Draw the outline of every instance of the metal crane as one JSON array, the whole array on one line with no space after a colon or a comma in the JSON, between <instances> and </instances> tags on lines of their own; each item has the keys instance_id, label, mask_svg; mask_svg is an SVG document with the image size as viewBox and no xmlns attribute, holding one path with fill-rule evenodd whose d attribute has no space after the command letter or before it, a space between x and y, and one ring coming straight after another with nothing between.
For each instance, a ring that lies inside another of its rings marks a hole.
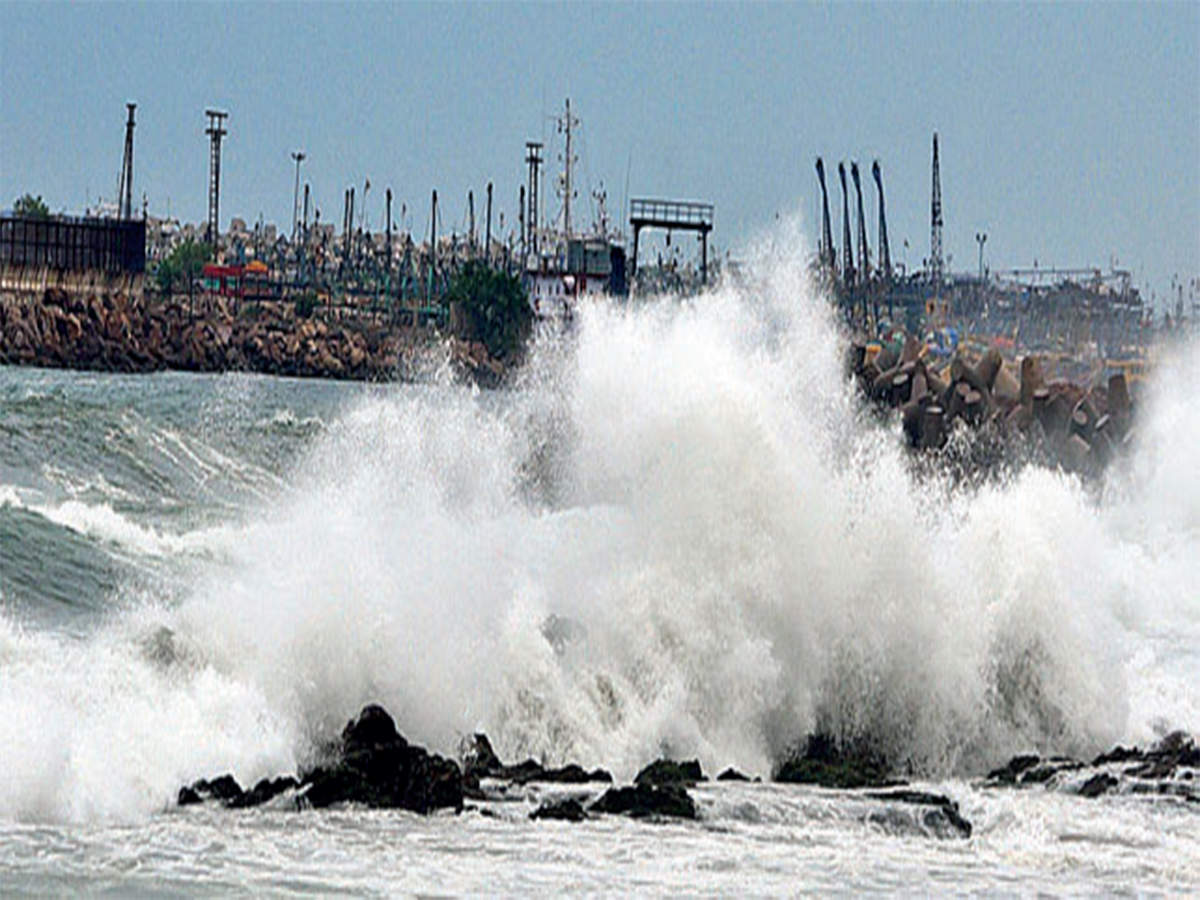
<instances>
[{"instance_id":1,"label":"metal crane","mask_svg":"<svg viewBox=\"0 0 1200 900\"><path fill-rule=\"evenodd\" d=\"M884 195L879 160L874 160L872 167L872 174L877 187L879 202L879 271L882 278L886 281L890 281L892 276L886 221Z\"/></svg>"},{"instance_id":2,"label":"metal crane","mask_svg":"<svg viewBox=\"0 0 1200 900\"><path fill-rule=\"evenodd\" d=\"M822 266L832 273L836 270L836 258L831 231L831 222L824 166L822 158L818 157L816 161L816 169L820 184L822 197L822 221L821 244L819 251L819 258Z\"/></svg>"},{"instance_id":3,"label":"metal crane","mask_svg":"<svg viewBox=\"0 0 1200 900\"><path fill-rule=\"evenodd\" d=\"M845 166L843 162L839 162L838 171L841 184L843 200L843 256L843 282L846 287L853 287L855 277L854 262L849 218L848 195Z\"/></svg>"},{"instance_id":4,"label":"metal crane","mask_svg":"<svg viewBox=\"0 0 1200 900\"><path fill-rule=\"evenodd\" d=\"M851 175L855 186L857 203L858 244L859 248L858 269L858 279L865 284L870 278L870 256L863 205L859 168L856 162L851 162Z\"/></svg>"}]
</instances>

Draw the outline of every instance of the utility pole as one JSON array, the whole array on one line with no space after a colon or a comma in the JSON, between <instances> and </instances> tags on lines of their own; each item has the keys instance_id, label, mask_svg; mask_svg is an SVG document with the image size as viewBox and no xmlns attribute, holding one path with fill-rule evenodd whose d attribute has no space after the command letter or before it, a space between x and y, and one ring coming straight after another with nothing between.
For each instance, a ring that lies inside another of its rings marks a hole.
<instances>
[{"instance_id":1,"label":"utility pole","mask_svg":"<svg viewBox=\"0 0 1200 900\"><path fill-rule=\"evenodd\" d=\"M229 116L227 112L209 108L205 111L210 121L205 133L210 137L210 167L209 178L207 240L212 246L215 254L219 244L219 197L220 175L220 152L222 139L227 133L224 127L224 121Z\"/></svg>"},{"instance_id":2,"label":"utility pole","mask_svg":"<svg viewBox=\"0 0 1200 900\"><path fill-rule=\"evenodd\" d=\"M132 218L133 147L134 115L136 103L127 102L127 118L123 162L118 194L119 218L127 221Z\"/></svg>"},{"instance_id":3,"label":"utility pole","mask_svg":"<svg viewBox=\"0 0 1200 900\"><path fill-rule=\"evenodd\" d=\"M490 265L491 257L490 249L491 241L492 196L493 194L493 183L489 181L487 185L486 198L486 221L485 244L485 257Z\"/></svg>"},{"instance_id":4,"label":"utility pole","mask_svg":"<svg viewBox=\"0 0 1200 900\"><path fill-rule=\"evenodd\" d=\"M475 218L474 207L473 190L468 190L468 197L469 216L468 241L469 255L474 256L476 239L475 238Z\"/></svg>"},{"instance_id":5,"label":"utility pole","mask_svg":"<svg viewBox=\"0 0 1200 900\"><path fill-rule=\"evenodd\" d=\"M303 151L293 151L291 157L295 162L295 181L293 203L293 218L292 241L294 245L297 238L299 215L299 193L300 171L300 164L307 157Z\"/></svg>"},{"instance_id":6,"label":"utility pole","mask_svg":"<svg viewBox=\"0 0 1200 900\"><path fill-rule=\"evenodd\" d=\"M558 129L560 133L565 133L565 153L563 158L564 168L562 179L564 226L564 232L567 238L571 238L571 226L570 205L573 197L572 190L572 168L575 161L572 149L572 135L574 127L579 125L579 120L571 115L569 98L566 98L565 115L558 120Z\"/></svg>"},{"instance_id":7,"label":"utility pole","mask_svg":"<svg viewBox=\"0 0 1200 900\"><path fill-rule=\"evenodd\" d=\"M386 220L386 244L387 250L386 261L387 271L390 277L392 262L392 218L391 214L392 194L392 189L388 187L385 194Z\"/></svg>"},{"instance_id":8,"label":"utility pole","mask_svg":"<svg viewBox=\"0 0 1200 900\"><path fill-rule=\"evenodd\" d=\"M943 219L940 180L938 137L936 131L933 136L931 209L931 254L929 270L930 279L936 285L940 286L943 278L943 268L942 239Z\"/></svg>"}]
</instances>

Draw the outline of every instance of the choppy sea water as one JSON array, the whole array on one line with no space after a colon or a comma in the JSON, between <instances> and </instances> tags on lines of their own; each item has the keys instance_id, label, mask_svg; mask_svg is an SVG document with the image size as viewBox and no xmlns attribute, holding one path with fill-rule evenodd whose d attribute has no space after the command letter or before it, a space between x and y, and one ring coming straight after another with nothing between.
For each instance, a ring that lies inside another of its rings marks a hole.
<instances>
[{"instance_id":1,"label":"choppy sea water","mask_svg":"<svg viewBox=\"0 0 1200 900\"><path fill-rule=\"evenodd\" d=\"M1200 811L1168 798L982 789L978 777L1019 751L1091 756L1119 742L1145 744L1174 727L1200 733L1200 460L1200 351L1180 348L1142 395L1142 426L1132 455L1097 486L1031 466L972 483L913 469L895 427L864 413L841 383L837 332L797 266L761 265L751 286L583 312L572 335L541 341L519 386L493 394L450 384L360 386L248 376L120 376L0 368L0 892L252 893L777 893L801 890L1194 891L1200 888ZM797 740L817 727L870 740L913 773L914 782L950 795L976 829L969 841L941 840L901 821L882 824L846 794L765 783L698 786L699 822L661 825L610 817L577 825L528 821L538 789L455 816L355 810L173 808L179 785L229 770L243 783L294 770L368 701L384 703L407 738L452 756L465 733L487 731L502 757L607 767L623 780L660 754L699 758L710 776L730 765L764 778ZM548 616L571 621L567 641L546 638Z\"/></svg>"}]
</instances>

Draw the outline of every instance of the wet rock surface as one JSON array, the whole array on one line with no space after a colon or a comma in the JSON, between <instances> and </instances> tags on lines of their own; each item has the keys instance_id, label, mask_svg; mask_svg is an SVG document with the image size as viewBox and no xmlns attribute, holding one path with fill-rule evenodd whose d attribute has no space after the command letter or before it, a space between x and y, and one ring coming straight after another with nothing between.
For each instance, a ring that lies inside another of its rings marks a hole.
<instances>
[{"instance_id":1,"label":"wet rock surface","mask_svg":"<svg viewBox=\"0 0 1200 900\"><path fill-rule=\"evenodd\" d=\"M1015 756L1004 766L990 772L984 782L987 787L1034 788L1063 790L1087 798L1096 798L1111 793L1142 795L1153 794L1175 797L1191 802L1200 802L1200 750L1194 737L1180 730L1167 735L1149 749L1118 747L1096 757L1089 763L1062 756L1044 758L1034 755Z\"/></svg>"},{"instance_id":2,"label":"wet rock surface","mask_svg":"<svg viewBox=\"0 0 1200 900\"><path fill-rule=\"evenodd\" d=\"M808 736L803 751L795 754L777 769L773 778L776 782L810 784L832 788L849 789L871 787L875 788L902 785L904 781L892 777L886 762L868 750L841 747L830 736L817 734Z\"/></svg>"},{"instance_id":3,"label":"wet rock surface","mask_svg":"<svg viewBox=\"0 0 1200 900\"><path fill-rule=\"evenodd\" d=\"M658 759L645 767L634 777L635 784L658 785L658 786L671 784L692 785L706 780L698 760L693 760L681 762L665 759Z\"/></svg>"},{"instance_id":4,"label":"wet rock surface","mask_svg":"<svg viewBox=\"0 0 1200 900\"><path fill-rule=\"evenodd\" d=\"M946 796L922 791L901 789L882 792L870 792L865 795L872 799L886 802L888 806L881 811L874 811L868 815L868 821L888 826L903 818L895 816L895 806L908 807L918 807L912 819L934 836L944 838L969 838L973 830L972 824L959 814L959 805Z\"/></svg>"},{"instance_id":5,"label":"wet rock surface","mask_svg":"<svg viewBox=\"0 0 1200 900\"><path fill-rule=\"evenodd\" d=\"M581 821L587 818L587 813L582 805L576 798L565 798L545 802L530 814L530 819L535 820L549 819L576 822Z\"/></svg>"},{"instance_id":6,"label":"wet rock surface","mask_svg":"<svg viewBox=\"0 0 1200 900\"><path fill-rule=\"evenodd\" d=\"M491 778L510 782L518 785L539 782L580 784L592 782L613 782L612 774L603 769L587 770L573 762L558 768L549 768L532 759L510 765L504 764L495 752L486 735L477 733L468 740L462 752L464 776L474 789L478 789L478 778Z\"/></svg>"},{"instance_id":7,"label":"wet rock surface","mask_svg":"<svg viewBox=\"0 0 1200 900\"><path fill-rule=\"evenodd\" d=\"M591 806L589 811L627 815L634 818L665 817L695 819L697 815L694 801L682 786L675 784L656 786L645 784L637 784L627 787L610 788Z\"/></svg>"}]
</instances>

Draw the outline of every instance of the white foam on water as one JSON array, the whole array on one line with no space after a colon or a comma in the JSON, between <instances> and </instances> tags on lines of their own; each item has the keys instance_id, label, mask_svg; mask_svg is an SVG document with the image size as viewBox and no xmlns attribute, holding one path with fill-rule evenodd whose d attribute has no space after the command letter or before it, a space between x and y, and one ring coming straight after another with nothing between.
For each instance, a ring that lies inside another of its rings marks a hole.
<instances>
[{"instance_id":1,"label":"white foam on water","mask_svg":"<svg viewBox=\"0 0 1200 900\"><path fill-rule=\"evenodd\" d=\"M1027 749L1084 754L1176 726L1200 731L1200 699L1191 680L1200 593L1194 441L1182 409L1197 409L1199 377L1168 380L1150 402L1132 467L1101 499L1062 473L1035 468L974 488L913 474L898 434L863 415L841 375L839 334L798 258L758 262L752 279L688 297L627 305L599 302L581 311L574 335L540 343L518 390L496 394L440 384L363 397L319 434L289 490L228 541L226 557L191 584L178 608L141 608L78 642L0 630L0 808L0 817L117 819L160 809L182 782L232 768L243 780L290 769L367 701L383 702L408 737L446 753L470 730L487 730L502 755L608 766L622 777L663 752L766 774L791 745L815 728L866 740L919 773L968 773ZM180 552L162 535L132 531L100 510L73 508L59 515L76 527L155 552ZM175 635L166 661L146 651L145 638L163 626ZM1180 364L1197 366L1194 345Z\"/></svg>"}]
</instances>

